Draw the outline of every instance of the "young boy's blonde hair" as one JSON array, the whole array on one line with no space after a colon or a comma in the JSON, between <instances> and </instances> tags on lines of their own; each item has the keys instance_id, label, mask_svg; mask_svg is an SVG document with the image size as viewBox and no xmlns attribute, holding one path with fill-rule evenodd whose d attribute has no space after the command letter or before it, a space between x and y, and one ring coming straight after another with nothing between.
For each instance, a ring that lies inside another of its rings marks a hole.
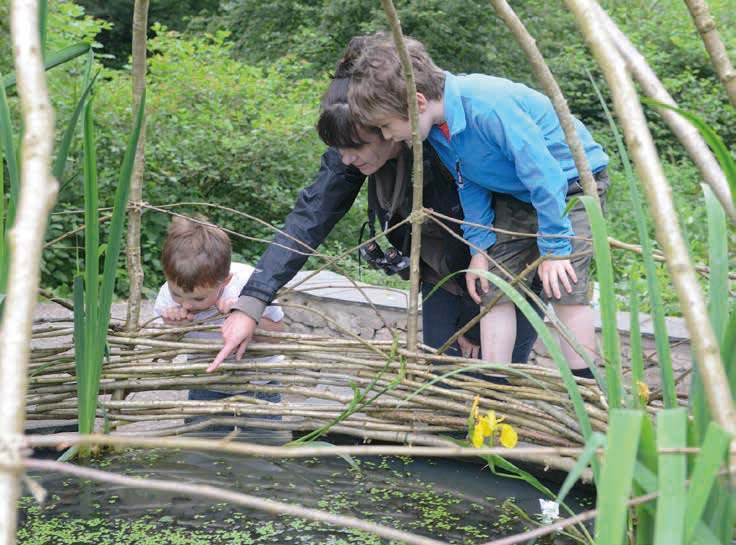
<instances>
[{"instance_id":1,"label":"young boy's blonde hair","mask_svg":"<svg viewBox=\"0 0 736 545\"><path fill-rule=\"evenodd\" d=\"M408 120L408 101L403 67L394 42L387 34L379 35L364 48L354 64L348 95L349 105L353 113L362 124L373 126L379 121L397 117ZM404 37L412 65L417 92L421 93L429 100L439 100L443 97L445 74L432 60L422 43L412 38Z\"/></svg>"},{"instance_id":2,"label":"young boy's blonde hair","mask_svg":"<svg viewBox=\"0 0 736 545\"><path fill-rule=\"evenodd\" d=\"M163 271L167 279L186 292L190 292L199 287L212 287L226 280L230 272L232 249L230 240L227 234L219 228L201 223L208 221L202 216L196 216L197 222L181 217L174 217L168 228L168 233L163 247L162 258Z\"/></svg>"}]
</instances>

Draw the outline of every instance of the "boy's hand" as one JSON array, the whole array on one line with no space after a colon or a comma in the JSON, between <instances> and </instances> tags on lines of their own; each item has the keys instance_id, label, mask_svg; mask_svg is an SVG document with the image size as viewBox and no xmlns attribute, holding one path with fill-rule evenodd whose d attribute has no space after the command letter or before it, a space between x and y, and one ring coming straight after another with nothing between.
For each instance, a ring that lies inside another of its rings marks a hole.
<instances>
[{"instance_id":1,"label":"boy's hand","mask_svg":"<svg viewBox=\"0 0 736 545\"><path fill-rule=\"evenodd\" d=\"M562 295L560 288L560 282L568 294L573 291L569 279L576 283L578 279L569 259L561 260L545 260L539 266L538 273L543 285L544 291L548 298L554 297L560 299Z\"/></svg>"},{"instance_id":2,"label":"boy's hand","mask_svg":"<svg viewBox=\"0 0 736 545\"><path fill-rule=\"evenodd\" d=\"M228 314L231 310L233 306L237 303L237 298L226 298L221 297L217 301L216 305L218 310L221 314Z\"/></svg>"},{"instance_id":3,"label":"boy's hand","mask_svg":"<svg viewBox=\"0 0 736 545\"><path fill-rule=\"evenodd\" d=\"M478 304L482 303L481 294L477 293L476 286L476 280L479 280L480 286L483 292L486 293L489 291L489 286L488 279L484 276L479 275L473 272L466 272L466 283L469 294L473 300ZM488 263L486 259L482 254L478 253L473 256L468 265L468 269L476 269L484 271L488 271Z\"/></svg>"},{"instance_id":4,"label":"boy's hand","mask_svg":"<svg viewBox=\"0 0 736 545\"><path fill-rule=\"evenodd\" d=\"M237 349L236 358L241 359L246 350L247 346L252 339L258 323L252 318L243 312L237 311L231 314L221 326L222 336L225 343L223 349L219 352L214 360L206 370L207 373L215 371L220 364L231 355L232 352Z\"/></svg>"},{"instance_id":5,"label":"boy's hand","mask_svg":"<svg viewBox=\"0 0 736 545\"><path fill-rule=\"evenodd\" d=\"M165 324L170 325L178 325L193 321L196 315L180 306L162 310L161 316Z\"/></svg>"}]
</instances>

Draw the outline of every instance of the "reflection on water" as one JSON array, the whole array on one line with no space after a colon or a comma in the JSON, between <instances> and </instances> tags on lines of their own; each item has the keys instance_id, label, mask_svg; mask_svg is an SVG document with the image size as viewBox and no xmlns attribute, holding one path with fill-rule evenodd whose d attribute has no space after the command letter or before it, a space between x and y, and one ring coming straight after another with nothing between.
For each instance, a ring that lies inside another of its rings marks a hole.
<instances>
[{"instance_id":1,"label":"reflection on water","mask_svg":"<svg viewBox=\"0 0 736 545\"><path fill-rule=\"evenodd\" d=\"M360 472L339 458L273 460L245 457L234 454L185 451L134 451L107 454L91 464L99 469L129 475L213 485L253 495L367 519L397 528L459 544L483 542L528 528L513 511L501 506L508 498L533 517L539 512L540 492L518 480L497 477L478 464L441 459L359 458ZM86 543L97 545L198 544L380 544L388 542L362 532L339 529L320 524L190 497L89 482L63 476L45 474L34 476L50 493L45 505L40 507L30 498L23 498L19 524L19 543L28 545ZM283 443L283 437L273 436L266 442L260 433L259 442ZM589 508L590 498L576 499ZM570 543L561 537L554 543Z\"/></svg>"}]
</instances>

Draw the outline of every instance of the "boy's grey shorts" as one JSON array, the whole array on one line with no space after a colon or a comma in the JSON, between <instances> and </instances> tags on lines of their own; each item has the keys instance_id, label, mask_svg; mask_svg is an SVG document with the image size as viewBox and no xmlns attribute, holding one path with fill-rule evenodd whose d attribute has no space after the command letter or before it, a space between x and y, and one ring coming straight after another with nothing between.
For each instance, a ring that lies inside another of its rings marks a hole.
<instances>
[{"instance_id":1,"label":"boy's grey shorts","mask_svg":"<svg viewBox=\"0 0 736 545\"><path fill-rule=\"evenodd\" d=\"M571 260L571 264L577 276L577 283L571 282L573 290L570 294L561 286L562 299L547 298L542 290L541 297L554 303L568 305L589 303L588 286L589 267L593 251L591 227L583 203L579 202L570 210L569 215L575 237L572 241L572 254L580 254ZM521 273L527 265L534 262L540 256L536 237L527 237L497 233L497 243L487 250L488 255L502 265L515 276ZM531 204L520 201L508 195L494 193L495 228L521 233L538 233L537 212ZM602 209L605 213L605 194L610 183L606 168L595 174L595 178ZM499 291L493 283L489 282L489 292L484 294L476 281L477 292L481 295L483 306L487 305L495 298ZM569 185L567 200L582 195L582 189L576 180ZM489 270L504 279L509 280L495 265L489 263ZM524 282L529 287L537 271L531 271ZM509 302L508 297L504 295L499 302Z\"/></svg>"}]
</instances>

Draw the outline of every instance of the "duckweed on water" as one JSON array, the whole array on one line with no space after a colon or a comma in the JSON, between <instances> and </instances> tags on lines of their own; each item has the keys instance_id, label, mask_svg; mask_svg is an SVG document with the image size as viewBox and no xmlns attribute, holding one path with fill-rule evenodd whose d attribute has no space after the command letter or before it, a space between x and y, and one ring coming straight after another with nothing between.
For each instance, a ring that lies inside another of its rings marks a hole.
<instances>
[{"instance_id":1,"label":"duckweed on water","mask_svg":"<svg viewBox=\"0 0 736 545\"><path fill-rule=\"evenodd\" d=\"M510 483L472 465L465 469L464 477L456 462L439 461L429 464L422 460L382 458L360 460L360 472L337 460L318 459L267 461L218 454L158 451L153 454L132 451L111 455L105 459L106 469L138 476L145 473L163 479L214 484L229 489L370 520L404 530L463 545L491 539L526 528L510 510L504 511L487 492L492 489L496 496L507 496L499 487ZM360 531L335 528L321 523L249 510L225 503L212 503L202 500L43 475L42 483L52 494L51 501L41 507L28 497L21 500L18 543L24 545L88 544L93 545L197 545L283 544L384 545L390 542ZM535 491L528 491L531 506L538 496Z\"/></svg>"}]
</instances>

